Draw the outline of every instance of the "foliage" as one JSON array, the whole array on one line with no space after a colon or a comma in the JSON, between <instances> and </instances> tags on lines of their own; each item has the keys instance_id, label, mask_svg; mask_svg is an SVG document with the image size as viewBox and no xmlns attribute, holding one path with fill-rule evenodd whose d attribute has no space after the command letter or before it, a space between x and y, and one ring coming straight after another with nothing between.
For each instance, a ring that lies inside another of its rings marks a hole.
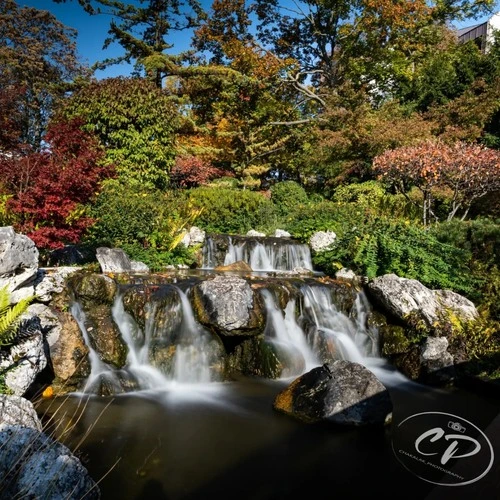
<instances>
[{"instance_id":1,"label":"foliage","mask_svg":"<svg viewBox=\"0 0 500 500\"><path fill-rule=\"evenodd\" d=\"M11 344L16 334L21 321L21 316L27 309L30 303L34 300L34 296L23 299L14 305L10 305L10 293L6 284L4 287L0 288L0 346L5 346Z\"/></svg>"},{"instance_id":2,"label":"foliage","mask_svg":"<svg viewBox=\"0 0 500 500\"><path fill-rule=\"evenodd\" d=\"M143 79L117 77L91 83L72 95L61 110L61 114L66 117L79 117L85 121L85 129L94 132L106 150L106 161L116 165L118 175L121 179L130 183L134 182L154 188L163 189L169 185L169 172L174 163L175 154L174 135L178 122L177 110L167 95L150 82Z\"/></svg>"},{"instance_id":3,"label":"foliage","mask_svg":"<svg viewBox=\"0 0 500 500\"><path fill-rule=\"evenodd\" d=\"M96 222L87 233L85 241L94 247L103 246L119 247L125 250L132 259L142 261L149 265L152 270L158 270L166 264L192 263L193 257L179 242L187 225L194 223L200 212L190 205L186 197L175 191L162 192L135 185L125 185L116 180L106 182L90 213L95 218Z\"/></svg>"},{"instance_id":4,"label":"foliage","mask_svg":"<svg viewBox=\"0 0 500 500\"><path fill-rule=\"evenodd\" d=\"M28 235L39 248L60 248L66 243L77 243L86 229L94 221L85 214L85 205L90 202L98 190L101 181L112 174L112 168L101 166L103 154L93 134L81 130L79 119L68 122L53 122L45 136L49 148L41 153L33 153L26 156L0 157L0 171L5 187L14 195L7 201L7 206L15 215L15 224L16 230Z\"/></svg>"},{"instance_id":5,"label":"foliage","mask_svg":"<svg viewBox=\"0 0 500 500\"><path fill-rule=\"evenodd\" d=\"M451 220L461 210L463 220L466 216L474 200L500 188L500 152L482 146L458 142L451 146L437 141L428 141L415 146L398 148L387 151L375 158L373 165L374 172L378 174L380 178L393 185L402 193L406 193L411 186L416 186L423 194L423 201L422 208L424 226L437 216L433 210L432 189L438 187L450 189L451 207L446 219Z\"/></svg>"},{"instance_id":6,"label":"foliage","mask_svg":"<svg viewBox=\"0 0 500 500\"><path fill-rule=\"evenodd\" d=\"M78 77L87 75L86 69L78 63L75 43L76 31L63 25L50 12L29 7L22 7L12 0L3 0L0 4L0 86L0 115L4 121L8 122L3 134L9 129L9 134L14 134L16 143L20 144L27 143L36 149L40 148L42 138L55 102L63 97L71 82ZM8 113L5 105L13 109L14 113ZM6 96L12 98L12 101L3 101Z\"/></svg>"},{"instance_id":7,"label":"foliage","mask_svg":"<svg viewBox=\"0 0 500 500\"><path fill-rule=\"evenodd\" d=\"M325 251L314 257L314 264L331 274L339 267L347 267L370 278L385 274L393 273L405 278L416 279L430 288L452 289L470 296L474 288L475 281L469 274L467 264L470 255L465 251L440 242L427 231L417 226L384 217L369 217L338 237L332 250Z\"/></svg>"},{"instance_id":8,"label":"foliage","mask_svg":"<svg viewBox=\"0 0 500 500\"><path fill-rule=\"evenodd\" d=\"M245 234L248 230L256 228L267 221L265 220L273 210L271 201L260 193L247 190L227 189L200 187L189 191L189 200L194 208L204 208L204 212L197 218L197 224L206 231L233 234Z\"/></svg>"},{"instance_id":9,"label":"foliage","mask_svg":"<svg viewBox=\"0 0 500 500\"><path fill-rule=\"evenodd\" d=\"M271 200L276 208L276 210L279 215L286 215L297 206L308 202L308 197L306 191L301 185L294 181L283 181L272 185L270 189L271 191Z\"/></svg>"},{"instance_id":10,"label":"foliage","mask_svg":"<svg viewBox=\"0 0 500 500\"><path fill-rule=\"evenodd\" d=\"M229 172L214 166L209 162L198 157L192 156L178 156L176 160L170 176L171 185L175 187L186 188L192 188L207 184L212 180L218 177L229 177Z\"/></svg>"}]
</instances>

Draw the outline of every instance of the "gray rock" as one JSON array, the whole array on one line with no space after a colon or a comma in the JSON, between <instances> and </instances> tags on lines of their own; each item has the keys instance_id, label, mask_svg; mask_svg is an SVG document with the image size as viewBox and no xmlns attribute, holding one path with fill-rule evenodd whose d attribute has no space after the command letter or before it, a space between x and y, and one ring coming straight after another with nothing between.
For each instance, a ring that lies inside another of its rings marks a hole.
<instances>
[{"instance_id":1,"label":"gray rock","mask_svg":"<svg viewBox=\"0 0 500 500\"><path fill-rule=\"evenodd\" d=\"M101 267L102 273L118 273L141 272L149 272L149 269L147 265L141 262L131 260L125 252L121 249L117 248L99 247L96 251L96 257Z\"/></svg>"},{"instance_id":2,"label":"gray rock","mask_svg":"<svg viewBox=\"0 0 500 500\"><path fill-rule=\"evenodd\" d=\"M372 372L360 364L344 360L338 360L311 370L292 382L287 388L279 393L274 402L274 408L299 420L310 423L326 420L345 425L382 425L386 423L392 411L392 402L388 391Z\"/></svg>"},{"instance_id":3,"label":"gray rock","mask_svg":"<svg viewBox=\"0 0 500 500\"><path fill-rule=\"evenodd\" d=\"M246 234L246 236L251 237L265 237L266 235L267 234L251 229Z\"/></svg>"},{"instance_id":4,"label":"gray rock","mask_svg":"<svg viewBox=\"0 0 500 500\"><path fill-rule=\"evenodd\" d=\"M421 378L427 382L432 383L442 383L450 380L455 376L454 365L454 357L448 352L449 342L445 337L427 337L420 348Z\"/></svg>"},{"instance_id":5,"label":"gray rock","mask_svg":"<svg viewBox=\"0 0 500 500\"><path fill-rule=\"evenodd\" d=\"M245 280L236 276L223 276L219 275L212 279L206 280L199 285L199 289L202 293L208 305L208 314L212 323L216 324L219 328L227 332L237 330L248 327L251 317L250 313L253 307L253 292L248 282Z\"/></svg>"},{"instance_id":6,"label":"gray rock","mask_svg":"<svg viewBox=\"0 0 500 500\"><path fill-rule=\"evenodd\" d=\"M0 360L0 371L5 371L5 384L11 390L13 394L21 396L25 394L39 373L44 369L47 364L47 360L44 348L44 341L39 318L35 316L23 321L18 338L21 338L15 344L11 346L7 352Z\"/></svg>"},{"instance_id":7,"label":"gray rock","mask_svg":"<svg viewBox=\"0 0 500 500\"><path fill-rule=\"evenodd\" d=\"M10 293L30 283L35 280L37 274L38 266L39 253L33 241L25 235L15 233L14 229L10 226L0 227L0 289L6 285Z\"/></svg>"},{"instance_id":8,"label":"gray rock","mask_svg":"<svg viewBox=\"0 0 500 500\"><path fill-rule=\"evenodd\" d=\"M353 271L346 268L343 268L338 271L335 274L336 279L339 279L349 281L358 281L359 279L355 273Z\"/></svg>"},{"instance_id":9,"label":"gray rock","mask_svg":"<svg viewBox=\"0 0 500 500\"><path fill-rule=\"evenodd\" d=\"M278 229L277 228L274 234L274 237L283 238L290 238L291 236L292 235L288 232L284 230Z\"/></svg>"},{"instance_id":10,"label":"gray rock","mask_svg":"<svg viewBox=\"0 0 500 500\"><path fill-rule=\"evenodd\" d=\"M36 293L38 301L46 303L51 302L53 294L60 293L65 289L65 281L68 276L73 273L82 269L78 267L71 267L61 267L49 270L40 269L38 272L34 288L34 292Z\"/></svg>"},{"instance_id":11,"label":"gray rock","mask_svg":"<svg viewBox=\"0 0 500 500\"><path fill-rule=\"evenodd\" d=\"M428 328L433 328L440 322L447 322L448 317L447 309L452 309L459 320L468 320L478 315L473 303L467 299L453 292L440 290L431 290L415 279L401 278L394 274L387 274L373 279L367 286L368 291L372 298L393 316L403 321L407 320L409 316L414 316L413 320L421 319Z\"/></svg>"},{"instance_id":12,"label":"gray rock","mask_svg":"<svg viewBox=\"0 0 500 500\"><path fill-rule=\"evenodd\" d=\"M194 246L204 243L206 234L205 231L193 225L189 230L184 236L180 243L187 247Z\"/></svg>"},{"instance_id":13,"label":"gray rock","mask_svg":"<svg viewBox=\"0 0 500 500\"><path fill-rule=\"evenodd\" d=\"M0 432L12 426L28 427L42 432L42 426L32 402L20 396L0 394Z\"/></svg>"},{"instance_id":14,"label":"gray rock","mask_svg":"<svg viewBox=\"0 0 500 500\"><path fill-rule=\"evenodd\" d=\"M90 500L95 500L101 497L99 488L79 459L73 455L67 447L35 429L13 425L2 429L0 433L0 497L5 498L22 498L59 500L76 499L84 498Z\"/></svg>"},{"instance_id":15,"label":"gray rock","mask_svg":"<svg viewBox=\"0 0 500 500\"><path fill-rule=\"evenodd\" d=\"M332 231L317 231L310 237L309 244L313 252L320 252L325 250L331 247L334 243L336 239L336 234Z\"/></svg>"}]
</instances>

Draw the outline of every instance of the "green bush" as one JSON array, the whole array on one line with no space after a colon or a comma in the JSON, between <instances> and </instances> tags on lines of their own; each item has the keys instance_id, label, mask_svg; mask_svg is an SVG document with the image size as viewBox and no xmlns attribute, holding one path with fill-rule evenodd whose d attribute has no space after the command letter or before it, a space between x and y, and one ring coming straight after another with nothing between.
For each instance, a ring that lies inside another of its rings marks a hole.
<instances>
[{"instance_id":1,"label":"green bush","mask_svg":"<svg viewBox=\"0 0 500 500\"><path fill-rule=\"evenodd\" d=\"M468 295L472 294L476 283L467 266L470 255L467 251L448 244L441 243L431 234L419 226L403 221L393 220L386 217L368 217L360 225L354 226L338 238L333 249L320 253L312 258L316 267L331 275L340 267L347 267L362 275L370 277L391 273L410 279L416 279L428 287L436 289L451 289Z\"/></svg>"},{"instance_id":2,"label":"green bush","mask_svg":"<svg viewBox=\"0 0 500 500\"><path fill-rule=\"evenodd\" d=\"M276 208L278 215L287 215L299 206L307 204L308 200L308 196L305 190L301 185L294 181L283 181L275 184L270 188L271 194L271 200Z\"/></svg>"},{"instance_id":3,"label":"green bush","mask_svg":"<svg viewBox=\"0 0 500 500\"><path fill-rule=\"evenodd\" d=\"M190 202L194 208L203 208L203 212L197 220L197 224L208 232L234 234L245 234L248 230L263 226L274 211L271 201L261 194L253 191L245 190L199 187L189 191Z\"/></svg>"}]
</instances>

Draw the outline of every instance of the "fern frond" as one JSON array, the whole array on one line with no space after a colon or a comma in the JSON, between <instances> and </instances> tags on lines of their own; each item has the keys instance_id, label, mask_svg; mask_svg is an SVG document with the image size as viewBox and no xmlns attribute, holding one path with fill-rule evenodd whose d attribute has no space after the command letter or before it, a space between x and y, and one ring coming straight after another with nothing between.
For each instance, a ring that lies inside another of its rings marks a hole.
<instances>
[{"instance_id":1,"label":"fern frond","mask_svg":"<svg viewBox=\"0 0 500 500\"><path fill-rule=\"evenodd\" d=\"M0 310L0 346L9 345L14 338L20 323L22 314L26 311L30 303L34 300L34 296L20 300L17 304ZM7 293L7 299L10 296L5 287L0 293L1 294ZM4 300L2 296L2 304Z\"/></svg>"}]
</instances>

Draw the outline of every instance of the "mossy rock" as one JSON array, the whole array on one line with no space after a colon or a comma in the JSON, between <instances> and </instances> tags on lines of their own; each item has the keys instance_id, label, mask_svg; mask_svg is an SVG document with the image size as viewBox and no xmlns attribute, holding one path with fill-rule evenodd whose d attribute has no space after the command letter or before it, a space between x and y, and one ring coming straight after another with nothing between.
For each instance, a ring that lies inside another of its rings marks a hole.
<instances>
[{"instance_id":1,"label":"mossy rock","mask_svg":"<svg viewBox=\"0 0 500 500\"><path fill-rule=\"evenodd\" d=\"M74 292L76 300L80 301L85 306L92 304L99 305L103 304L112 305L115 299L117 289L117 285L115 281L109 277L101 274L89 274L75 273L67 279L70 286Z\"/></svg>"}]
</instances>

